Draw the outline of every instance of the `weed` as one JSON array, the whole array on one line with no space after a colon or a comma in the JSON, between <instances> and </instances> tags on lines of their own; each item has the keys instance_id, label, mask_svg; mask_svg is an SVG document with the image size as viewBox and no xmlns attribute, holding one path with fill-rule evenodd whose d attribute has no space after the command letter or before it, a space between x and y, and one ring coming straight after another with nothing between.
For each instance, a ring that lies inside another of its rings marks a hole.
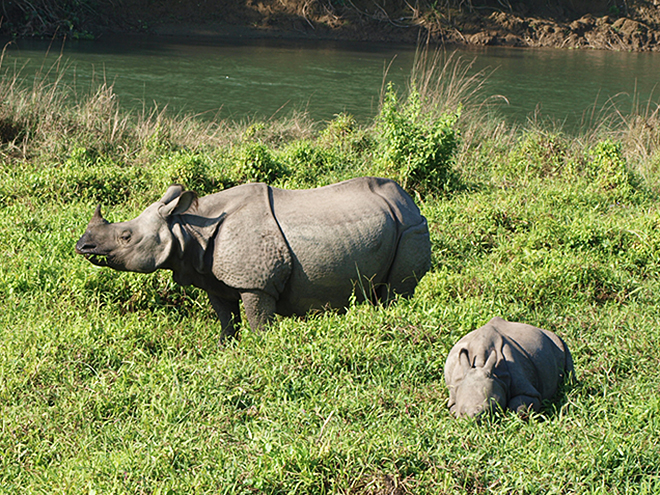
<instances>
[{"instance_id":1,"label":"weed","mask_svg":"<svg viewBox=\"0 0 660 495\"><path fill-rule=\"evenodd\" d=\"M630 191L631 186L630 182L631 178L621 151L621 145L609 139L597 142L589 151L591 173L594 179L599 186L606 190L611 190L615 189L620 194L624 195Z\"/></svg>"},{"instance_id":2,"label":"weed","mask_svg":"<svg viewBox=\"0 0 660 495\"><path fill-rule=\"evenodd\" d=\"M502 164L498 172L510 177L544 177L558 175L567 167L567 150L566 138L558 134L531 131L525 133L517 144L511 151L509 156Z\"/></svg>"},{"instance_id":3,"label":"weed","mask_svg":"<svg viewBox=\"0 0 660 495\"><path fill-rule=\"evenodd\" d=\"M380 174L395 179L408 191L417 191L423 194L448 191L456 188L457 177L452 168L459 141L459 133L456 124L460 111L453 115L445 115L430 121L421 112L420 94L413 86L404 104L400 104L393 86L389 84L387 89L381 110L377 120L376 131L379 138L378 157L375 164L376 169Z\"/></svg>"},{"instance_id":4,"label":"weed","mask_svg":"<svg viewBox=\"0 0 660 495\"><path fill-rule=\"evenodd\" d=\"M240 146L235 153L236 163L233 172L236 182L261 182L272 183L286 174L284 167L277 161L268 147L263 143L248 141Z\"/></svg>"}]
</instances>

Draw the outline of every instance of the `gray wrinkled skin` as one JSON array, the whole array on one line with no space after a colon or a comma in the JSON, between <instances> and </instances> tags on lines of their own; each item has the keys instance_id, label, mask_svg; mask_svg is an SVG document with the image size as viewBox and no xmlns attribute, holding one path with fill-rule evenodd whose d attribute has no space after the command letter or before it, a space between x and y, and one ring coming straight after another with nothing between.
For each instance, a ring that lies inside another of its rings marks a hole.
<instances>
[{"instance_id":1,"label":"gray wrinkled skin","mask_svg":"<svg viewBox=\"0 0 660 495\"><path fill-rule=\"evenodd\" d=\"M539 411L543 400L550 399L555 395L562 380L569 375L574 375L573 361L568 347L556 334L527 324L511 322L496 317L483 326L469 333L457 342L448 355L445 365L445 380L449 390L449 409L457 417L463 416L476 417L499 408L503 410L508 409L522 414L530 410Z\"/></svg>"},{"instance_id":2,"label":"gray wrinkled skin","mask_svg":"<svg viewBox=\"0 0 660 495\"><path fill-rule=\"evenodd\" d=\"M413 201L395 182L386 179L363 177L312 190L281 190L259 183L245 184L197 199L195 194L177 185L171 186L162 198L133 220L112 224L103 219L98 206L85 232L76 245L76 251L94 264L120 270L149 273L159 269L170 269L177 284L196 286L206 291L223 327L223 335L233 335L239 314L239 300L243 301L248 321L252 329L260 329L276 315L301 315L313 309L345 308L354 291L358 300L389 301L398 296L411 297L419 280L430 267L430 240L426 221Z\"/></svg>"}]
</instances>

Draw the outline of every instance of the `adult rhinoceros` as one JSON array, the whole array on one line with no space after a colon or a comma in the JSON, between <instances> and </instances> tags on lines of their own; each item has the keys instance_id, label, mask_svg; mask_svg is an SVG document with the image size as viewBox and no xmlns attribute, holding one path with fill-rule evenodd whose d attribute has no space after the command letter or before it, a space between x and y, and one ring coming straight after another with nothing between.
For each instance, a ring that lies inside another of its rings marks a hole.
<instances>
[{"instance_id":1,"label":"adult rhinoceros","mask_svg":"<svg viewBox=\"0 0 660 495\"><path fill-rule=\"evenodd\" d=\"M94 264L119 270L149 273L161 268L172 270L174 280L181 285L193 285L206 291L222 325L224 335L234 335L234 322L239 316L239 300L243 301L247 318L252 329L261 329L276 313L287 316L304 314L311 309L345 308L354 290L358 300L368 299L387 302L396 296L411 296L419 280L430 267L430 242L427 222L409 195L392 180L364 177L310 190L282 190L260 183L248 183L200 198L178 185L171 185L161 200L151 205L134 220L112 224L102 218L99 205L75 249Z\"/></svg>"}]
</instances>

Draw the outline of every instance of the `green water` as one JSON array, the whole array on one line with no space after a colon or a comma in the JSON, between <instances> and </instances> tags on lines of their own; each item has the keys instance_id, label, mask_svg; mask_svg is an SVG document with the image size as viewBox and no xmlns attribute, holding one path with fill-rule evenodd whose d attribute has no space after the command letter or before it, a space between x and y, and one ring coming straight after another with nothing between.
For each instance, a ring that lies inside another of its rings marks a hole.
<instances>
[{"instance_id":1,"label":"green water","mask_svg":"<svg viewBox=\"0 0 660 495\"><path fill-rule=\"evenodd\" d=\"M2 66L5 71L20 67L22 77L29 78L37 71L47 72L59 55L66 69L63 81L79 92L85 92L92 81L104 79L112 84L121 104L127 108L165 106L174 111L238 120L255 117L266 118L286 115L295 110L306 111L316 120L329 120L337 113L348 112L364 123L375 114L387 66L387 80L405 88L415 56L415 47L357 43L248 40L233 42L198 43L164 39L125 38L80 42L59 42L19 41L8 45ZM485 69L489 72L484 95L502 95L507 99L493 100L495 110L511 121L522 122L536 112L573 128L613 97L623 111L629 111L635 98L643 104L657 99L654 90L660 76L660 54L540 49L489 48L458 51L463 60L473 61L475 71Z\"/></svg>"}]
</instances>

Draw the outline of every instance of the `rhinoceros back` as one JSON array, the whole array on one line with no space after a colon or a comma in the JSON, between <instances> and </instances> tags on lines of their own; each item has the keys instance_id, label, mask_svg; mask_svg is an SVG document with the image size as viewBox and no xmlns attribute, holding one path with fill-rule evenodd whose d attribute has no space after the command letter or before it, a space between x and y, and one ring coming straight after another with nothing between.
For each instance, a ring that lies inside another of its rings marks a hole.
<instances>
[{"instance_id":1,"label":"rhinoceros back","mask_svg":"<svg viewBox=\"0 0 660 495\"><path fill-rule=\"evenodd\" d=\"M430 243L426 221L410 197L394 181L365 177L311 190L288 190L272 189L272 205L274 216L290 248L292 257L292 273L278 303L278 313L289 314L304 312L312 308L321 308L328 305L337 308L345 307L354 290L358 299L382 297L384 286L394 287L396 292L405 296L411 295L417 282L430 267ZM401 252L402 241L404 245L405 254Z\"/></svg>"},{"instance_id":2,"label":"rhinoceros back","mask_svg":"<svg viewBox=\"0 0 660 495\"><path fill-rule=\"evenodd\" d=\"M261 183L248 183L200 199L197 213L203 218L217 218L217 229L215 233L211 271L216 278L232 288L239 290L261 290L275 297L283 290L285 282L289 278L291 266L290 251L272 214L270 203L270 187ZM188 225L189 230L193 230L193 225Z\"/></svg>"}]
</instances>

